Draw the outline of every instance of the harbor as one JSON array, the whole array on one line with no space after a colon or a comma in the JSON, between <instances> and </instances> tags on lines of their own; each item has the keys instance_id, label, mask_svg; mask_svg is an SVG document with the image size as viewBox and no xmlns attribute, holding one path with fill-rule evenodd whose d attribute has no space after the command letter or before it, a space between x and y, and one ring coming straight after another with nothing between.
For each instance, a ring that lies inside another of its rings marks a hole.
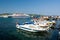
<instances>
[{"instance_id":1,"label":"harbor","mask_svg":"<svg viewBox=\"0 0 60 40\"><path fill-rule=\"evenodd\" d=\"M59 33L60 31L58 29L60 27L59 25L60 25L60 20L56 20L56 25L54 27L56 27L54 29L53 28L46 32L46 31L37 32L36 34L35 32L24 31L26 30L18 29L16 28L16 22L19 22L21 24L25 22L31 22L31 18L18 18L17 20L16 18L0 18L0 35L1 37L0 37L0 40L3 39L3 40L10 40L13 39L13 40L26 40L26 39L29 40L30 39L30 40L37 40L37 39L40 40L41 39L41 40L53 40L54 38L55 40L59 40L60 39L60 36L59 36L60 34ZM23 37L23 36L25 36ZM4 38L4 39L3 38ZM23 39L24 38L24 39Z\"/></svg>"}]
</instances>

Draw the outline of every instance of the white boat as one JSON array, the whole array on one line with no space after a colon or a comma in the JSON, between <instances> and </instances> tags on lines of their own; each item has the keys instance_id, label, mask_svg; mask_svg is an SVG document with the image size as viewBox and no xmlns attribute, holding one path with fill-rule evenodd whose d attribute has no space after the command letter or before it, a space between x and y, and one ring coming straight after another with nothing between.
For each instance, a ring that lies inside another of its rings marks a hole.
<instances>
[{"instance_id":1,"label":"white boat","mask_svg":"<svg viewBox=\"0 0 60 40\"><path fill-rule=\"evenodd\" d=\"M13 13L12 18L28 18L31 17L27 14L14 14Z\"/></svg>"},{"instance_id":2,"label":"white boat","mask_svg":"<svg viewBox=\"0 0 60 40\"><path fill-rule=\"evenodd\" d=\"M52 25L52 23L48 25L47 26L47 21L44 25L44 23L36 24L26 24L22 25L16 24L16 26L19 30L20 29L33 32L37 32L44 31L48 31Z\"/></svg>"},{"instance_id":3,"label":"white boat","mask_svg":"<svg viewBox=\"0 0 60 40\"><path fill-rule=\"evenodd\" d=\"M6 15L4 16L2 17L4 18L8 18L8 16Z\"/></svg>"}]
</instances>

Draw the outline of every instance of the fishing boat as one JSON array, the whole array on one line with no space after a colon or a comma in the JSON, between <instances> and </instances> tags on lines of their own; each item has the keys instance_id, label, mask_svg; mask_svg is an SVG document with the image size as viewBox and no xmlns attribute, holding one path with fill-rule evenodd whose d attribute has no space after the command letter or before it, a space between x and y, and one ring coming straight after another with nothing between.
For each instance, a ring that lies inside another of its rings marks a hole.
<instances>
[{"instance_id":1,"label":"fishing boat","mask_svg":"<svg viewBox=\"0 0 60 40\"><path fill-rule=\"evenodd\" d=\"M38 24L32 23L34 24L26 22L25 24L21 25L20 26L17 22L16 26L19 30L20 29L32 32L37 32L44 31L48 31L52 25L51 21L49 25L47 22L43 21L43 24L42 22Z\"/></svg>"}]
</instances>

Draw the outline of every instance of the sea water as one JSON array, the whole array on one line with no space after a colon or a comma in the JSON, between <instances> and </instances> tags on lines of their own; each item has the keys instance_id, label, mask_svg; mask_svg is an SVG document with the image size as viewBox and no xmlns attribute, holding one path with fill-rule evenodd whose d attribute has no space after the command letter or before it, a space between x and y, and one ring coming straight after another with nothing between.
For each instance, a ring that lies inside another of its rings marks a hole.
<instances>
[{"instance_id":1,"label":"sea water","mask_svg":"<svg viewBox=\"0 0 60 40\"><path fill-rule=\"evenodd\" d=\"M59 40L58 36L59 37L58 31L59 32L58 30L54 29L55 30L52 29L48 32L43 32L35 33L22 30L17 29L16 26L16 22L21 23L19 24L23 24L25 22L30 22L31 20L31 18L0 18L0 40ZM57 22L58 25L60 22L58 21ZM58 27L57 24L56 27Z\"/></svg>"}]
</instances>

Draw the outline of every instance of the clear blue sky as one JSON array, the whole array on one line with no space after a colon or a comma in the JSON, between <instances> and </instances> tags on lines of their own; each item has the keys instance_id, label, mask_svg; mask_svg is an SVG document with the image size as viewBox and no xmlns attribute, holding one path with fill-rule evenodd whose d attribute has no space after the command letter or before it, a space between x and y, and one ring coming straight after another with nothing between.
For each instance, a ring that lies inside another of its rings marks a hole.
<instances>
[{"instance_id":1,"label":"clear blue sky","mask_svg":"<svg viewBox=\"0 0 60 40\"><path fill-rule=\"evenodd\" d=\"M32 13L30 14L34 13L38 14L51 15L60 15L60 0L0 0L0 14L3 13L7 13L5 12L10 13Z\"/></svg>"}]
</instances>

